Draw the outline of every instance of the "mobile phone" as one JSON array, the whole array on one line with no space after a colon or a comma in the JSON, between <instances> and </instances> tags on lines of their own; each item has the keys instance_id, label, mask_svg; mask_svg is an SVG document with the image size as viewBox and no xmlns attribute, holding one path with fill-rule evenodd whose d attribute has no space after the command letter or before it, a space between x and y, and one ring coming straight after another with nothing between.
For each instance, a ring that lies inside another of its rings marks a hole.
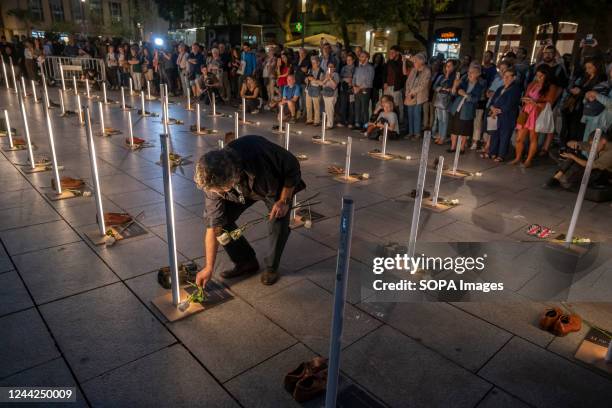
<instances>
[{"instance_id":1,"label":"mobile phone","mask_svg":"<svg viewBox=\"0 0 612 408\"><path fill-rule=\"evenodd\" d=\"M594 44L594 40L593 35L592 33L588 34L587 34L584 41L584 44L589 45L590 45Z\"/></svg>"},{"instance_id":2,"label":"mobile phone","mask_svg":"<svg viewBox=\"0 0 612 408\"><path fill-rule=\"evenodd\" d=\"M460 72L456 72L456 78L457 80L461 78L461 74Z\"/></svg>"}]
</instances>

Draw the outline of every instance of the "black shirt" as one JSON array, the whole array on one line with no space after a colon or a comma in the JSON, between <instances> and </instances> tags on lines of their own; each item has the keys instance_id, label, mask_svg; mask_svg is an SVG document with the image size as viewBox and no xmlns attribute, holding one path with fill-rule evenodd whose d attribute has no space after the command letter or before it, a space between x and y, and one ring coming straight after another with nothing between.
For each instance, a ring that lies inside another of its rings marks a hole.
<instances>
[{"instance_id":1,"label":"black shirt","mask_svg":"<svg viewBox=\"0 0 612 408\"><path fill-rule=\"evenodd\" d=\"M238 138L227 145L225 149L231 149L236 152L241 161L242 176L240 185L226 193L222 194L205 191L205 210L204 219L207 227L224 226L227 222L225 215L225 202L229 201L239 203L249 200L257 201L262 200L269 203L273 203L279 199L283 187L294 187L294 194L304 189L306 186L301 177L300 163L295 156L280 146L260 136L249 135Z\"/></svg>"}]
</instances>

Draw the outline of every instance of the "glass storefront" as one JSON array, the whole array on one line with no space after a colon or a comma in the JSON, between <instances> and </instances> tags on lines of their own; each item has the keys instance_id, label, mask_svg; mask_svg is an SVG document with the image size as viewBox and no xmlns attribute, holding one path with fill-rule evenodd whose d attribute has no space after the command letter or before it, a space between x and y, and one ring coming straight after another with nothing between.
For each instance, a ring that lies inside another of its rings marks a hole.
<instances>
[{"instance_id":1,"label":"glass storefront","mask_svg":"<svg viewBox=\"0 0 612 408\"><path fill-rule=\"evenodd\" d=\"M560 55L568 53L572 53L578 27L578 24L571 22L560 22L558 29L558 39L556 45L556 47ZM532 54L532 62L535 62L540 54L542 49L548 44L552 44L553 30L552 24L548 23L537 26L536 37L533 45Z\"/></svg>"},{"instance_id":2,"label":"glass storefront","mask_svg":"<svg viewBox=\"0 0 612 408\"><path fill-rule=\"evenodd\" d=\"M522 26L515 24L503 24L502 26L501 39L498 54L495 58L497 62L502 55L510 51L516 52L516 50L520 45L522 30ZM488 28L484 51L489 51L494 52L499 25L495 25Z\"/></svg>"},{"instance_id":3,"label":"glass storefront","mask_svg":"<svg viewBox=\"0 0 612 408\"><path fill-rule=\"evenodd\" d=\"M461 29L457 28L442 28L435 31L435 37L432 51L432 55L435 56L439 54L443 54L445 59L457 59L460 57L461 39Z\"/></svg>"}]
</instances>

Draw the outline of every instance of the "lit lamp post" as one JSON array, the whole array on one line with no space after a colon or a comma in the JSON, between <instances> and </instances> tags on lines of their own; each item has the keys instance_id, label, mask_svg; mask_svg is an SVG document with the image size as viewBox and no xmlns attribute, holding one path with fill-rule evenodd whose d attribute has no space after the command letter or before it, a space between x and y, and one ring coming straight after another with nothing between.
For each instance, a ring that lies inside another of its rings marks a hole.
<instances>
[{"instance_id":1,"label":"lit lamp post","mask_svg":"<svg viewBox=\"0 0 612 408\"><path fill-rule=\"evenodd\" d=\"M305 43L305 18L306 12L307 0L301 0L301 4L302 22L301 26L302 24L301 35L302 33L301 42L301 47L304 47Z\"/></svg>"}]
</instances>

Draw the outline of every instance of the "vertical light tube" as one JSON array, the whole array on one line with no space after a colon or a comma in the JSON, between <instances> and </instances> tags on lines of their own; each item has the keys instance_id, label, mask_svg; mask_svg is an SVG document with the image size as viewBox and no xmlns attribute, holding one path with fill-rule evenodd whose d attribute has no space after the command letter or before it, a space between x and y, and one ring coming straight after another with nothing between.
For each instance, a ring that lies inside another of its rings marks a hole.
<instances>
[{"instance_id":1,"label":"vertical light tube","mask_svg":"<svg viewBox=\"0 0 612 408\"><path fill-rule=\"evenodd\" d=\"M7 73L6 64L3 57L2 56L2 60L3 72L5 81L6 89L9 90L10 88L9 83L9 79Z\"/></svg>"},{"instance_id":2,"label":"vertical light tube","mask_svg":"<svg viewBox=\"0 0 612 408\"><path fill-rule=\"evenodd\" d=\"M27 90L26 86L25 79L22 75L21 78L21 83L24 95L25 96L27 96Z\"/></svg>"},{"instance_id":3,"label":"vertical light tube","mask_svg":"<svg viewBox=\"0 0 612 408\"><path fill-rule=\"evenodd\" d=\"M20 109L22 115L22 119L24 124L24 133L25 133L28 150L28 156L30 161L31 169L35 169L36 167L31 140L29 129L27 113L26 114L24 99L23 101L23 96L19 93L18 97L19 101Z\"/></svg>"},{"instance_id":4,"label":"vertical light tube","mask_svg":"<svg viewBox=\"0 0 612 408\"><path fill-rule=\"evenodd\" d=\"M103 106L102 102L99 102L98 106L99 106L100 125L101 129L101 136L104 136L105 134L105 128L104 117Z\"/></svg>"},{"instance_id":5,"label":"vertical light tube","mask_svg":"<svg viewBox=\"0 0 612 408\"><path fill-rule=\"evenodd\" d=\"M49 108L50 106L50 102L49 98L47 85L46 82L46 78L44 74L42 74L42 78L44 95L44 101L46 108Z\"/></svg>"},{"instance_id":6,"label":"vertical light tube","mask_svg":"<svg viewBox=\"0 0 612 408\"><path fill-rule=\"evenodd\" d=\"M443 169L444 160L444 156L440 156L438 160L437 170L436 175L434 190L432 198L432 202L433 206L437 206L439 196L439 192L442 175Z\"/></svg>"},{"instance_id":7,"label":"vertical light tube","mask_svg":"<svg viewBox=\"0 0 612 408\"><path fill-rule=\"evenodd\" d=\"M64 116L66 112L65 109L65 107L63 95L63 91L60 89L58 89L58 92L60 101L61 111L61 115Z\"/></svg>"},{"instance_id":8,"label":"vertical light tube","mask_svg":"<svg viewBox=\"0 0 612 408\"><path fill-rule=\"evenodd\" d=\"M62 86L62 91L66 91L66 88L64 74L63 66L60 62L59 66L60 65L61 82Z\"/></svg>"},{"instance_id":9,"label":"vertical light tube","mask_svg":"<svg viewBox=\"0 0 612 408\"><path fill-rule=\"evenodd\" d=\"M84 123L83 113L82 108L80 97L80 96L78 93L76 96L77 101L77 105L79 120L80 125L83 125Z\"/></svg>"},{"instance_id":10,"label":"vertical light tube","mask_svg":"<svg viewBox=\"0 0 612 408\"><path fill-rule=\"evenodd\" d=\"M212 106L213 116L215 116L217 115L216 110L216 100L215 93L213 93L212 96Z\"/></svg>"},{"instance_id":11,"label":"vertical light tube","mask_svg":"<svg viewBox=\"0 0 612 408\"><path fill-rule=\"evenodd\" d=\"M76 96L78 93L78 89L76 76L74 76L72 77L73 81L73 85L74 93Z\"/></svg>"},{"instance_id":12,"label":"vertical light tube","mask_svg":"<svg viewBox=\"0 0 612 408\"><path fill-rule=\"evenodd\" d=\"M134 92L133 91L133 81L131 77L129 79L129 95L132 96L133 96Z\"/></svg>"},{"instance_id":13,"label":"vertical light tube","mask_svg":"<svg viewBox=\"0 0 612 408\"><path fill-rule=\"evenodd\" d=\"M146 115L145 104L145 97L143 92L141 92L141 102L142 112L142 116L144 116Z\"/></svg>"},{"instance_id":14,"label":"vertical light tube","mask_svg":"<svg viewBox=\"0 0 612 408\"><path fill-rule=\"evenodd\" d=\"M125 91L123 86L121 86L121 98L122 110L126 111L125 95Z\"/></svg>"},{"instance_id":15,"label":"vertical light tube","mask_svg":"<svg viewBox=\"0 0 612 408\"><path fill-rule=\"evenodd\" d=\"M351 154L352 144L352 137L349 136L347 139L347 146L345 164L345 178L348 180L350 176Z\"/></svg>"},{"instance_id":16,"label":"vertical light tube","mask_svg":"<svg viewBox=\"0 0 612 408\"><path fill-rule=\"evenodd\" d=\"M234 118L235 116L235 122L234 127L235 125L235 138L237 139L239 136L239 112L235 112Z\"/></svg>"},{"instance_id":17,"label":"vertical light tube","mask_svg":"<svg viewBox=\"0 0 612 408\"><path fill-rule=\"evenodd\" d=\"M130 147L134 147L133 128L132 122L131 111L128 111L128 127L129 135Z\"/></svg>"},{"instance_id":18,"label":"vertical light tube","mask_svg":"<svg viewBox=\"0 0 612 408\"><path fill-rule=\"evenodd\" d=\"M169 262L171 277L172 303L175 307L180 303L180 294L178 268L178 263L176 245L175 227L174 206L170 159L168 145L169 134L161 134L160 136L162 155L164 190L166 213L167 236L169 256Z\"/></svg>"},{"instance_id":19,"label":"vertical light tube","mask_svg":"<svg viewBox=\"0 0 612 408\"><path fill-rule=\"evenodd\" d=\"M86 87L86 95L88 99L91 99L90 90L90 88L88 78L85 79Z\"/></svg>"},{"instance_id":20,"label":"vertical light tube","mask_svg":"<svg viewBox=\"0 0 612 408\"><path fill-rule=\"evenodd\" d=\"M290 125L288 122L286 126L285 139L285 148L288 152L289 151L290 141Z\"/></svg>"},{"instance_id":21,"label":"vertical light tube","mask_svg":"<svg viewBox=\"0 0 612 408\"><path fill-rule=\"evenodd\" d=\"M322 115L322 120L321 127L322 125L321 132L321 139L324 143L326 136L326 120L327 122L326 112L323 112Z\"/></svg>"},{"instance_id":22,"label":"vertical light tube","mask_svg":"<svg viewBox=\"0 0 612 408\"><path fill-rule=\"evenodd\" d=\"M423 142L420 163L416 192L415 197L415 202L413 208L413 213L408 248L408 256L413 258L415 251L417 234L423 195L423 193L427 168L428 154L431 138L432 137L424 137ZM416 271L412 271L413 274Z\"/></svg>"},{"instance_id":23,"label":"vertical light tube","mask_svg":"<svg viewBox=\"0 0 612 408\"><path fill-rule=\"evenodd\" d=\"M108 104L107 95L106 83L104 82L102 83L103 87L103 102L105 105Z\"/></svg>"},{"instance_id":24,"label":"vertical light tube","mask_svg":"<svg viewBox=\"0 0 612 408\"><path fill-rule=\"evenodd\" d=\"M52 161L54 177L56 182L56 192L58 195L62 194L61 183L59 173L59 169L56 152L54 138L53 130L50 113L48 108L49 102L48 99L45 104L45 112L47 128L47 132L49 140L49 144L52 156Z\"/></svg>"},{"instance_id":25,"label":"vertical light tube","mask_svg":"<svg viewBox=\"0 0 612 408\"><path fill-rule=\"evenodd\" d=\"M452 173L454 175L456 175L457 168L458 166L460 151L461 151L462 141L463 136L458 136L457 141L453 164Z\"/></svg>"},{"instance_id":26,"label":"vertical light tube","mask_svg":"<svg viewBox=\"0 0 612 408\"><path fill-rule=\"evenodd\" d=\"M13 85L16 94L18 92L16 78L12 57L9 57L9 60L11 68ZM24 96L25 98L25 95Z\"/></svg>"},{"instance_id":27,"label":"vertical light tube","mask_svg":"<svg viewBox=\"0 0 612 408\"><path fill-rule=\"evenodd\" d=\"M246 123L246 99L244 98L242 98L242 119L243 123Z\"/></svg>"},{"instance_id":28,"label":"vertical light tube","mask_svg":"<svg viewBox=\"0 0 612 408\"><path fill-rule=\"evenodd\" d=\"M601 129L596 129L592 142L589 154L583 175L573 212L569 227L567 232L565 241L568 247L572 244L576 226L588 185L594 161L597 154L597 150L602 133Z\"/></svg>"},{"instance_id":29,"label":"vertical light tube","mask_svg":"<svg viewBox=\"0 0 612 408\"><path fill-rule=\"evenodd\" d=\"M201 132L201 123L200 114L201 110L200 105L198 102L196 105L196 132L199 133Z\"/></svg>"},{"instance_id":30,"label":"vertical light tube","mask_svg":"<svg viewBox=\"0 0 612 408\"><path fill-rule=\"evenodd\" d=\"M325 408L336 408L340 366L340 357L342 345L342 338L344 318L344 313L348 286L350 258L353 224L354 210L354 200L350 197L344 196L342 200L342 209L340 221L340 241L338 251L336 269L336 281L333 300L333 309L329 353L328 373L326 389Z\"/></svg>"},{"instance_id":31,"label":"vertical light tube","mask_svg":"<svg viewBox=\"0 0 612 408\"><path fill-rule=\"evenodd\" d=\"M150 100L151 100L150 85L150 81L147 80L147 99Z\"/></svg>"},{"instance_id":32,"label":"vertical light tube","mask_svg":"<svg viewBox=\"0 0 612 408\"><path fill-rule=\"evenodd\" d=\"M187 88L187 110L191 111L192 110L191 105L191 92L189 88Z\"/></svg>"},{"instance_id":33,"label":"vertical light tube","mask_svg":"<svg viewBox=\"0 0 612 408\"><path fill-rule=\"evenodd\" d=\"M282 132L283 130L284 109L284 105L280 105L279 122L279 132Z\"/></svg>"},{"instance_id":34,"label":"vertical light tube","mask_svg":"<svg viewBox=\"0 0 612 408\"><path fill-rule=\"evenodd\" d=\"M97 163L96 149L93 137L93 130L92 128L90 111L88 105L85 109L86 133L89 150L91 170L93 182L94 194L96 203L96 207L100 236L105 236L106 232L102 200L102 196L99 179L99 175Z\"/></svg>"},{"instance_id":35,"label":"vertical light tube","mask_svg":"<svg viewBox=\"0 0 612 408\"><path fill-rule=\"evenodd\" d=\"M7 127L7 135L9 142L9 146L12 150L14 148L14 144L13 142L11 126L8 114L8 110L6 108L4 111L6 127Z\"/></svg>"},{"instance_id":36,"label":"vertical light tube","mask_svg":"<svg viewBox=\"0 0 612 408\"><path fill-rule=\"evenodd\" d=\"M388 133L388 123L385 123L384 126L383 134L382 147L382 153L383 157L386 156L387 143Z\"/></svg>"},{"instance_id":37,"label":"vertical light tube","mask_svg":"<svg viewBox=\"0 0 612 408\"><path fill-rule=\"evenodd\" d=\"M31 80L31 84L33 97L35 103L38 103L38 99L36 90L35 81L33 80Z\"/></svg>"}]
</instances>

